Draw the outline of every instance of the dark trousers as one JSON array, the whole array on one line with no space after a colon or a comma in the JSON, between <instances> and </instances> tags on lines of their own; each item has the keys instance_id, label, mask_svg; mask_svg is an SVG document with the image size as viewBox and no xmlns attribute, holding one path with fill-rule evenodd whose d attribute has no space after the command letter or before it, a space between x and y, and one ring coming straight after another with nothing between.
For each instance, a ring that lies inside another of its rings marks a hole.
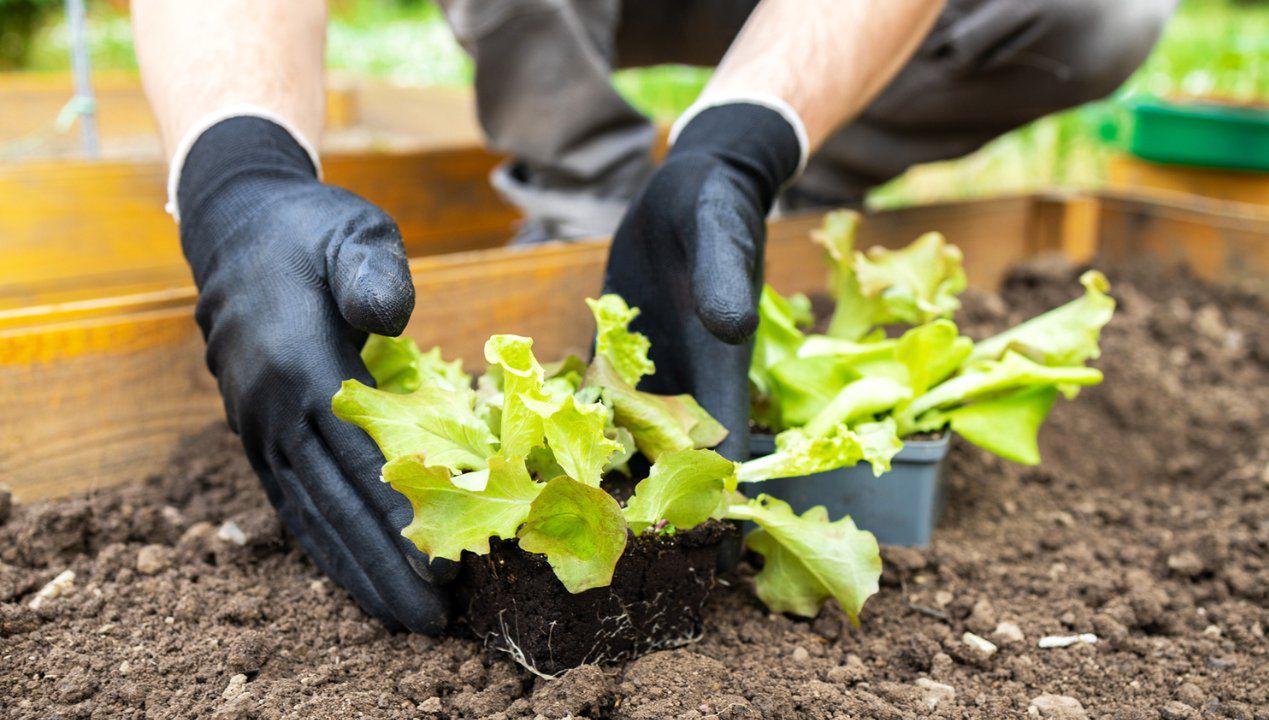
<instances>
[{"instance_id":1,"label":"dark trousers","mask_svg":"<svg viewBox=\"0 0 1269 720\"><path fill-rule=\"evenodd\" d=\"M526 213L528 239L603 235L613 231L623 209L651 172L649 150L656 136L652 125L617 93L609 80L613 69L667 63L713 65L722 57L757 2L748 0L440 0L457 37L475 60L478 115L491 147L514 158L493 174L495 187ZM1109 94L1139 66L1155 43L1177 0L950 0L936 24L907 65L858 117L835 132L810 160L804 173L785 194L789 206L824 206L857 203L868 189L895 177L914 164L958 157L1029 121Z\"/></svg>"}]
</instances>

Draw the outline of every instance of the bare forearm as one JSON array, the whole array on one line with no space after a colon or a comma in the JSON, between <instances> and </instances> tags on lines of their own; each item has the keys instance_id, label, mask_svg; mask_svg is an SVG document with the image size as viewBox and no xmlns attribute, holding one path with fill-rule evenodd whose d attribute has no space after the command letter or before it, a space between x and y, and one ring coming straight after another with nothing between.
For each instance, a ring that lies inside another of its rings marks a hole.
<instances>
[{"instance_id":1,"label":"bare forearm","mask_svg":"<svg viewBox=\"0 0 1269 720\"><path fill-rule=\"evenodd\" d=\"M324 118L324 54L326 11L325 0L133 0L131 8L137 53L145 89L158 123L169 160L185 133L201 119L235 105L254 105L277 115L287 121L313 143L318 141Z\"/></svg>"},{"instance_id":2,"label":"bare forearm","mask_svg":"<svg viewBox=\"0 0 1269 720\"><path fill-rule=\"evenodd\" d=\"M836 128L860 112L906 62L929 31L943 5L943 0L764 0L757 6L702 95L703 102L715 97L757 94L774 96L787 102L802 118L812 151Z\"/></svg>"}]
</instances>

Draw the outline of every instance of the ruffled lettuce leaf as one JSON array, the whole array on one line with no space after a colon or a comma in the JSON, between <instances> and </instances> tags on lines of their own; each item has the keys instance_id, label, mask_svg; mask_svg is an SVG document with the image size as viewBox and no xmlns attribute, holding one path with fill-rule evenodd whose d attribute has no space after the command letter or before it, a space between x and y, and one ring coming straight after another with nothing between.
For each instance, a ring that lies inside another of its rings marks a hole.
<instances>
[{"instance_id":1,"label":"ruffled lettuce leaf","mask_svg":"<svg viewBox=\"0 0 1269 720\"><path fill-rule=\"evenodd\" d=\"M825 248L831 268L830 285L836 304L827 335L844 340L855 341L864 337L877 326L896 323L921 324L940 318L948 318L960 307L956 296L967 286L960 250L949 243L938 233L927 233L899 251L876 247L862 254L854 248L860 215L850 211L838 211L826 215L823 226L812 234L812 239Z\"/></svg>"},{"instance_id":2,"label":"ruffled lettuce leaf","mask_svg":"<svg viewBox=\"0 0 1269 720\"><path fill-rule=\"evenodd\" d=\"M869 462L877 476L889 470L890 462L902 447L893 418L886 418L880 421L860 423L853 428L841 424L828 433L816 436L798 428L785 431L776 436L776 452L741 463L737 470L737 482L758 482L778 478L808 475L852 466L862 461Z\"/></svg>"},{"instance_id":3,"label":"ruffled lettuce leaf","mask_svg":"<svg viewBox=\"0 0 1269 720\"><path fill-rule=\"evenodd\" d=\"M1110 321L1116 306L1115 300L1107 294L1110 289L1109 281L1099 272L1090 269L1079 278L1086 292L1082 297L1022 323L997 335L977 343L968 359L970 363L1001 359L1007 351L1017 352L1040 364L1050 366L1076 366L1100 356L1099 339L1101 329Z\"/></svg>"},{"instance_id":4,"label":"ruffled lettuce leaf","mask_svg":"<svg viewBox=\"0 0 1269 720\"><path fill-rule=\"evenodd\" d=\"M871 533L858 529L848 516L831 523L823 506L817 506L798 516L786 502L764 495L744 503L731 505L726 516L737 520L751 520L759 526L745 538L747 546L764 557L764 567L755 578L755 589L759 598L772 612L785 612L804 617L816 617L823 601L832 596L857 627L864 602L878 591L882 564L877 541Z\"/></svg>"},{"instance_id":5,"label":"ruffled lettuce leaf","mask_svg":"<svg viewBox=\"0 0 1269 720\"><path fill-rule=\"evenodd\" d=\"M461 359L447 362L442 359L439 348L434 348L426 353L421 352L414 340L406 337L390 337L370 334L361 352L361 358L374 379L378 389L396 393L412 393L425 382L434 382L449 390L471 388L471 376L463 372Z\"/></svg>"},{"instance_id":6,"label":"ruffled lettuce leaf","mask_svg":"<svg viewBox=\"0 0 1269 720\"><path fill-rule=\"evenodd\" d=\"M759 324L755 333L754 348L749 371L749 378L758 396L766 396L772 392L771 369L783 360L794 357L806 338L798 326L798 309L769 285L764 285L759 302Z\"/></svg>"},{"instance_id":7,"label":"ruffled lettuce leaf","mask_svg":"<svg viewBox=\"0 0 1269 720\"><path fill-rule=\"evenodd\" d=\"M932 410L953 408L1020 388L1043 386L1055 387L1068 393L1081 386L1094 385L1102 381L1102 373L1094 368L1078 367L1050 367L1039 364L1014 351L1006 351L1001 360L983 362L966 369L960 374L942 383L915 399L903 411L900 423L901 432L911 421Z\"/></svg>"},{"instance_id":8,"label":"ruffled lettuce leaf","mask_svg":"<svg viewBox=\"0 0 1269 720\"><path fill-rule=\"evenodd\" d=\"M813 437L826 436L840 426L890 410L900 403L913 397L912 389L903 384L887 377L863 377L846 384L803 428L806 434Z\"/></svg>"},{"instance_id":9,"label":"ruffled lettuce leaf","mask_svg":"<svg viewBox=\"0 0 1269 720\"><path fill-rule=\"evenodd\" d=\"M914 395L922 394L954 373L969 355L973 347L972 339L959 335L956 325L949 320L940 319L908 330L900 337L895 350L895 359L906 368L907 383Z\"/></svg>"},{"instance_id":10,"label":"ruffled lettuce leaf","mask_svg":"<svg viewBox=\"0 0 1269 720\"><path fill-rule=\"evenodd\" d=\"M579 403L574 396L570 395L557 402L525 399L526 406L540 417L547 444L556 462L568 477L591 487L599 487L603 470L613 456L623 450L620 443L605 436L604 431L608 412L600 403Z\"/></svg>"},{"instance_id":11,"label":"ruffled lettuce leaf","mask_svg":"<svg viewBox=\"0 0 1269 720\"><path fill-rule=\"evenodd\" d=\"M942 414L951 429L972 443L1005 459L1027 465L1037 465L1040 460L1038 445L1038 431L1053 405L1059 391L1053 385L1023 388L996 398L975 402Z\"/></svg>"},{"instance_id":12,"label":"ruffled lettuce leaf","mask_svg":"<svg viewBox=\"0 0 1269 720\"><path fill-rule=\"evenodd\" d=\"M812 232L812 240L825 248L830 267L830 290L835 300L835 308L826 334L835 338L852 341L863 338L875 324L873 318L878 312L877 301L863 295L854 267L856 253L855 240L861 216L856 211L838 210L825 215L823 225L817 230Z\"/></svg>"},{"instance_id":13,"label":"ruffled lettuce leaf","mask_svg":"<svg viewBox=\"0 0 1269 720\"><path fill-rule=\"evenodd\" d=\"M496 335L489 338L484 347L485 361L500 369L502 392L500 419L500 450L505 455L523 457L542 442L544 435L543 418L525 403L547 401L543 387L545 374L532 352L533 341L529 338L513 335Z\"/></svg>"},{"instance_id":14,"label":"ruffled lettuce leaf","mask_svg":"<svg viewBox=\"0 0 1269 720\"><path fill-rule=\"evenodd\" d=\"M689 395L666 396L638 391L622 379L604 356L597 356L586 376L583 389L599 388L604 402L612 408L614 424L629 431L640 452L655 462L665 452L715 446L726 437L727 430Z\"/></svg>"},{"instance_id":15,"label":"ruffled lettuce leaf","mask_svg":"<svg viewBox=\"0 0 1269 720\"><path fill-rule=\"evenodd\" d=\"M767 426L773 430L802 425L808 422L828 404L846 384L860 377L859 373L853 368L854 358L835 355L817 355L808 357L790 357L778 363L770 369L772 394L778 404L778 422L768 422Z\"/></svg>"},{"instance_id":16,"label":"ruffled lettuce leaf","mask_svg":"<svg viewBox=\"0 0 1269 720\"><path fill-rule=\"evenodd\" d=\"M861 294L880 302L872 319L875 325L898 323L921 324L940 318L949 318L961 306L957 297L968 285L962 265L963 256L959 248L948 243L940 233L932 232L923 235L905 248L893 250L877 247L855 257L854 267Z\"/></svg>"},{"instance_id":17,"label":"ruffled lettuce leaf","mask_svg":"<svg viewBox=\"0 0 1269 720\"><path fill-rule=\"evenodd\" d=\"M409 500L414 512L413 519L400 533L430 557L459 561L463 550L483 555L489 553L489 537L512 538L530 513L532 504L544 487L532 481L520 459L495 455L489 458L487 471L482 471L485 481L482 488L476 490L460 487L451 481L450 471L443 467L428 467L421 456L403 456L388 462L382 470L383 480Z\"/></svg>"},{"instance_id":18,"label":"ruffled lettuce leaf","mask_svg":"<svg viewBox=\"0 0 1269 720\"><path fill-rule=\"evenodd\" d=\"M642 377L655 373L655 365L648 357L650 342L646 335L628 330L629 323L641 312L636 308L630 308L620 296L609 293L597 299L586 299L597 325L595 354L606 358L615 372L629 385L637 386Z\"/></svg>"},{"instance_id":19,"label":"ruffled lettuce leaf","mask_svg":"<svg viewBox=\"0 0 1269 720\"><path fill-rule=\"evenodd\" d=\"M663 520L678 529L689 529L707 520L717 512L725 499L724 488L728 480L736 471L736 464L711 451L690 449L669 452L662 455L652 467L648 477L638 483L633 496L628 501L624 513L632 531L637 534Z\"/></svg>"},{"instance_id":20,"label":"ruffled lettuce leaf","mask_svg":"<svg viewBox=\"0 0 1269 720\"><path fill-rule=\"evenodd\" d=\"M520 547L528 552L543 554L566 589L572 593L608 585L627 541L627 525L618 503L601 489L561 476L550 481L535 498L518 536Z\"/></svg>"},{"instance_id":21,"label":"ruffled lettuce leaf","mask_svg":"<svg viewBox=\"0 0 1269 720\"><path fill-rule=\"evenodd\" d=\"M346 380L332 399L332 410L337 417L360 427L372 436L387 460L406 456L422 456L427 466L448 468L455 471L484 469L488 457L494 453L497 440L484 420L473 411L474 394L468 390L448 390L437 384L425 383L411 394L399 394L371 388L356 380Z\"/></svg>"}]
</instances>

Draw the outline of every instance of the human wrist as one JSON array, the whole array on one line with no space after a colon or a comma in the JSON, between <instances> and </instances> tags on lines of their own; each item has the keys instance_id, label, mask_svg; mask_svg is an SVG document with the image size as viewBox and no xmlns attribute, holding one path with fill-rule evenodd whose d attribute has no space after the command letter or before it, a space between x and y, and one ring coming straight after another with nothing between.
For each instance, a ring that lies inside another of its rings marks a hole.
<instances>
[{"instance_id":1,"label":"human wrist","mask_svg":"<svg viewBox=\"0 0 1269 720\"><path fill-rule=\"evenodd\" d=\"M799 123L790 122L786 114L765 104L740 99L735 101L690 108L676 125L671 136L672 145L667 161L678 156L706 152L722 158L734 166L741 168L756 182L768 206L782 187L795 178L804 163L805 135Z\"/></svg>"},{"instance_id":2,"label":"human wrist","mask_svg":"<svg viewBox=\"0 0 1269 720\"><path fill-rule=\"evenodd\" d=\"M169 164L167 212L180 224L183 210L202 200L199 196L200 189L262 161L265 167L291 168L295 171L320 179L321 167L316 148L293 124L269 110L252 105L231 106L203 118L189 129L179 142Z\"/></svg>"}]
</instances>

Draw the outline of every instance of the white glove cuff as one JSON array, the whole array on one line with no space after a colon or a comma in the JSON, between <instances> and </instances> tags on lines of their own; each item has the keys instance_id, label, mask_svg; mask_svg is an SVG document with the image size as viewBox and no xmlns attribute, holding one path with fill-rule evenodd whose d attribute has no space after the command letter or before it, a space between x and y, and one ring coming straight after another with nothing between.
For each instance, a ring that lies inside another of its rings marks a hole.
<instances>
[{"instance_id":1,"label":"white glove cuff","mask_svg":"<svg viewBox=\"0 0 1269 720\"><path fill-rule=\"evenodd\" d=\"M793 177L797 177L805 168L809 155L809 139L804 123L795 109L783 99L773 95L762 93L736 93L732 94L715 95L695 102L671 126L668 142L671 147L685 126L700 113L708 109L725 105L741 103L756 105L769 109L779 114L792 128L799 144L800 154L798 165Z\"/></svg>"},{"instance_id":2,"label":"white glove cuff","mask_svg":"<svg viewBox=\"0 0 1269 720\"><path fill-rule=\"evenodd\" d=\"M203 133L221 121L236 117L254 117L266 120L279 126L286 130L308 155L316 171L318 178L322 178L322 167L315 147L292 123L270 110L251 104L240 104L226 107L203 117L190 128L181 139L169 164L166 211L179 225L180 217L177 195L182 169L188 154L193 146Z\"/></svg>"}]
</instances>

